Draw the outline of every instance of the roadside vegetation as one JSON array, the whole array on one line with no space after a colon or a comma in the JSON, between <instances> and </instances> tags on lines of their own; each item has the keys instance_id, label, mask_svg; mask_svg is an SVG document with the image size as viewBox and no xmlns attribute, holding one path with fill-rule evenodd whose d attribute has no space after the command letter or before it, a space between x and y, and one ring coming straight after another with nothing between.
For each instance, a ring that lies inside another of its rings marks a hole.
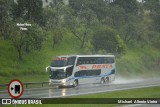
<instances>
[{"instance_id":1,"label":"roadside vegetation","mask_svg":"<svg viewBox=\"0 0 160 107\"><path fill-rule=\"evenodd\" d=\"M41 0L17 0L17 2L13 2L13 0L0 0L0 83L8 83L12 79L20 79L24 82L37 81L48 81L48 73L45 72L45 67L49 65L54 56L60 55L81 54L112 54L116 55L117 67L117 71L118 75L123 75L128 77L135 76L153 77L159 75L160 57L160 5L158 0L146 0L142 3L135 0L116 0L111 3L107 0L69 0L67 4L62 1L64 0L54 0L44 7ZM31 26L23 26L29 30L23 30L16 24L19 23L23 24L26 23L31 24Z\"/></svg>"}]
</instances>

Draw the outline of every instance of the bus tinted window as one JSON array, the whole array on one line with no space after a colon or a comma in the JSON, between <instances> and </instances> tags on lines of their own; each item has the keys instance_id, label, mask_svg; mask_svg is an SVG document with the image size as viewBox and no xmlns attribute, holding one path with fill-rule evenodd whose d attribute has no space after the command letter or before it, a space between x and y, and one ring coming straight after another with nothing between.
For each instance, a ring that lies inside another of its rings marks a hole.
<instances>
[{"instance_id":1,"label":"bus tinted window","mask_svg":"<svg viewBox=\"0 0 160 107\"><path fill-rule=\"evenodd\" d=\"M110 63L114 63L114 58L112 57L106 57L105 59L104 57L104 62L105 64Z\"/></svg>"},{"instance_id":2,"label":"bus tinted window","mask_svg":"<svg viewBox=\"0 0 160 107\"><path fill-rule=\"evenodd\" d=\"M63 58L65 57L61 58L56 58L51 62L51 66L54 67L62 67L67 65L67 58Z\"/></svg>"},{"instance_id":3,"label":"bus tinted window","mask_svg":"<svg viewBox=\"0 0 160 107\"><path fill-rule=\"evenodd\" d=\"M84 64L103 64L114 63L114 57L82 57L78 58L78 60L76 66Z\"/></svg>"},{"instance_id":4,"label":"bus tinted window","mask_svg":"<svg viewBox=\"0 0 160 107\"><path fill-rule=\"evenodd\" d=\"M97 57L96 60L96 64L103 64L104 62L104 57Z\"/></svg>"},{"instance_id":5,"label":"bus tinted window","mask_svg":"<svg viewBox=\"0 0 160 107\"><path fill-rule=\"evenodd\" d=\"M68 60L67 65L74 65L76 57L72 57L68 58Z\"/></svg>"},{"instance_id":6,"label":"bus tinted window","mask_svg":"<svg viewBox=\"0 0 160 107\"><path fill-rule=\"evenodd\" d=\"M73 71L73 66L72 66L68 68L66 68L66 77L68 77L72 75Z\"/></svg>"},{"instance_id":7,"label":"bus tinted window","mask_svg":"<svg viewBox=\"0 0 160 107\"><path fill-rule=\"evenodd\" d=\"M82 70L74 73L76 74L74 75L75 77L88 76L97 76L101 74L101 70Z\"/></svg>"},{"instance_id":8,"label":"bus tinted window","mask_svg":"<svg viewBox=\"0 0 160 107\"><path fill-rule=\"evenodd\" d=\"M89 57L82 57L78 58L78 60L76 66L84 64L95 64L96 60L95 62L95 58Z\"/></svg>"},{"instance_id":9,"label":"bus tinted window","mask_svg":"<svg viewBox=\"0 0 160 107\"><path fill-rule=\"evenodd\" d=\"M76 57L57 57L51 62L51 66L54 67L62 67L70 65L74 65Z\"/></svg>"}]
</instances>

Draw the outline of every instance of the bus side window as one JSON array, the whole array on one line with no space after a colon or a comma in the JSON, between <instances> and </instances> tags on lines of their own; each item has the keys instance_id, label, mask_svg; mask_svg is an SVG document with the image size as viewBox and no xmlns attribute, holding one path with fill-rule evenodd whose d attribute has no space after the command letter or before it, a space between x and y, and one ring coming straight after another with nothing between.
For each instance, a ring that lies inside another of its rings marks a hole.
<instances>
[{"instance_id":1,"label":"bus side window","mask_svg":"<svg viewBox=\"0 0 160 107\"><path fill-rule=\"evenodd\" d=\"M110 57L111 58L106 58L108 59L108 63L114 63L114 58Z\"/></svg>"},{"instance_id":2,"label":"bus side window","mask_svg":"<svg viewBox=\"0 0 160 107\"><path fill-rule=\"evenodd\" d=\"M95 64L94 59L92 58L89 59L89 64Z\"/></svg>"},{"instance_id":3,"label":"bus side window","mask_svg":"<svg viewBox=\"0 0 160 107\"><path fill-rule=\"evenodd\" d=\"M106 58L104 58L104 64L107 64L108 63L108 59Z\"/></svg>"},{"instance_id":4,"label":"bus side window","mask_svg":"<svg viewBox=\"0 0 160 107\"><path fill-rule=\"evenodd\" d=\"M93 57L92 64L96 64L96 59L94 58Z\"/></svg>"},{"instance_id":5,"label":"bus side window","mask_svg":"<svg viewBox=\"0 0 160 107\"><path fill-rule=\"evenodd\" d=\"M76 66L78 66L82 64L80 57L79 59L78 57Z\"/></svg>"},{"instance_id":6,"label":"bus side window","mask_svg":"<svg viewBox=\"0 0 160 107\"><path fill-rule=\"evenodd\" d=\"M82 64L85 64L85 60L82 60Z\"/></svg>"},{"instance_id":7,"label":"bus side window","mask_svg":"<svg viewBox=\"0 0 160 107\"><path fill-rule=\"evenodd\" d=\"M103 59L104 60L103 58L99 57L96 58L96 63L99 64L103 64L104 63Z\"/></svg>"},{"instance_id":8,"label":"bus side window","mask_svg":"<svg viewBox=\"0 0 160 107\"><path fill-rule=\"evenodd\" d=\"M73 66L66 69L66 76L68 77L72 75L73 71Z\"/></svg>"},{"instance_id":9,"label":"bus side window","mask_svg":"<svg viewBox=\"0 0 160 107\"><path fill-rule=\"evenodd\" d=\"M110 63L114 63L114 58L110 57L106 57L105 59L104 57L104 63L106 64Z\"/></svg>"},{"instance_id":10,"label":"bus side window","mask_svg":"<svg viewBox=\"0 0 160 107\"><path fill-rule=\"evenodd\" d=\"M70 57L68 61L68 65L74 65L76 57Z\"/></svg>"},{"instance_id":11,"label":"bus side window","mask_svg":"<svg viewBox=\"0 0 160 107\"><path fill-rule=\"evenodd\" d=\"M80 76L87 76L87 74L86 70L80 72L82 72L82 75Z\"/></svg>"},{"instance_id":12,"label":"bus side window","mask_svg":"<svg viewBox=\"0 0 160 107\"><path fill-rule=\"evenodd\" d=\"M80 59L79 61L79 65L83 64L82 63Z\"/></svg>"},{"instance_id":13,"label":"bus side window","mask_svg":"<svg viewBox=\"0 0 160 107\"><path fill-rule=\"evenodd\" d=\"M114 58L111 58L111 63L114 63Z\"/></svg>"},{"instance_id":14,"label":"bus side window","mask_svg":"<svg viewBox=\"0 0 160 107\"><path fill-rule=\"evenodd\" d=\"M76 77L87 76L97 76L101 74L101 70L83 70L75 72L74 76Z\"/></svg>"},{"instance_id":15,"label":"bus side window","mask_svg":"<svg viewBox=\"0 0 160 107\"><path fill-rule=\"evenodd\" d=\"M74 77L78 77L79 76L77 71L76 73L75 71Z\"/></svg>"},{"instance_id":16,"label":"bus side window","mask_svg":"<svg viewBox=\"0 0 160 107\"><path fill-rule=\"evenodd\" d=\"M94 71L90 70L88 70L88 76L94 76Z\"/></svg>"},{"instance_id":17,"label":"bus side window","mask_svg":"<svg viewBox=\"0 0 160 107\"><path fill-rule=\"evenodd\" d=\"M86 64L90 64L90 62L88 58L86 61Z\"/></svg>"}]
</instances>

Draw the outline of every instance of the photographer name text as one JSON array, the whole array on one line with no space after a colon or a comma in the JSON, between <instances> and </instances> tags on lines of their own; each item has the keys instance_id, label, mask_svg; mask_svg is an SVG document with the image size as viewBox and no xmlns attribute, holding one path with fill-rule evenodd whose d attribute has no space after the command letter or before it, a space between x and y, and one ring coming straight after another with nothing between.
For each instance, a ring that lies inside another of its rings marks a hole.
<instances>
[{"instance_id":1,"label":"photographer name text","mask_svg":"<svg viewBox=\"0 0 160 107\"><path fill-rule=\"evenodd\" d=\"M27 26L28 27L31 27L31 24L27 23L18 23L16 24L19 28L20 26L20 30L28 30Z\"/></svg>"}]
</instances>

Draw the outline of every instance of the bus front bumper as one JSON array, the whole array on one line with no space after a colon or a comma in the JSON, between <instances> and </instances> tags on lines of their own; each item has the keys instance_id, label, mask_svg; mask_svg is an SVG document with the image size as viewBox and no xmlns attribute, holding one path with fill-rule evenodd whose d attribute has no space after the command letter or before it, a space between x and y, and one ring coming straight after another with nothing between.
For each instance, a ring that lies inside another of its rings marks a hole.
<instances>
[{"instance_id":1,"label":"bus front bumper","mask_svg":"<svg viewBox=\"0 0 160 107\"><path fill-rule=\"evenodd\" d=\"M49 85L58 86L67 86L69 84L65 84L67 83L63 80L56 80L50 79L49 81Z\"/></svg>"}]
</instances>

